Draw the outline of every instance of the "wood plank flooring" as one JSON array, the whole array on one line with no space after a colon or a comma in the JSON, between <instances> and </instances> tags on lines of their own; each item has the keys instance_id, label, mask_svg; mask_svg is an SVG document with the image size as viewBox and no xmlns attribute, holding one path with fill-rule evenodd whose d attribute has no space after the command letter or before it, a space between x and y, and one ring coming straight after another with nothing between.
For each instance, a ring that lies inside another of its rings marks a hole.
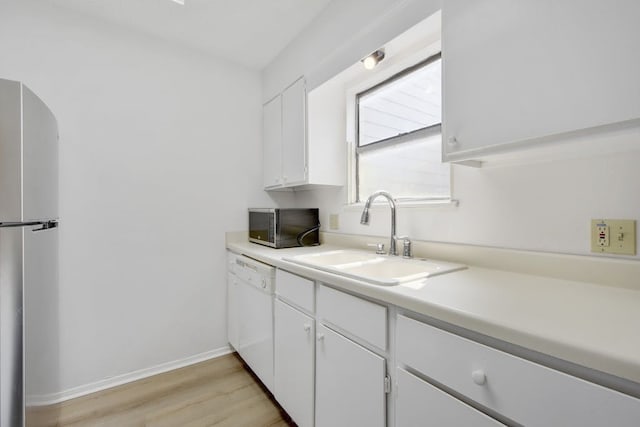
<instances>
[{"instance_id":1,"label":"wood plank flooring","mask_svg":"<svg viewBox=\"0 0 640 427\"><path fill-rule=\"evenodd\" d=\"M282 427L295 425L270 394L237 355L234 353L214 359L71 400L55 405L30 409L27 414L27 427L71 426L76 427L97 426L112 427L202 427L206 426L227 427L250 427L263 426Z\"/></svg>"}]
</instances>

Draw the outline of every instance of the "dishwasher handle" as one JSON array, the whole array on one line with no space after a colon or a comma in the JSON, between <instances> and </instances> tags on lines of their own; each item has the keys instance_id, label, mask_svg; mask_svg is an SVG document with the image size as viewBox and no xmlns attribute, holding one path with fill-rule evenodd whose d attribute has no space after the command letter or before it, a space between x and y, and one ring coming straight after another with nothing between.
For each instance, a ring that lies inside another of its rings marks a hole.
<instances>
[{"instance_id":1,"label":"dishwasher handle","mask_svg":"<svg viewBox=\"0 0 640 427\"><path fill-rule=\"evenodd\" d=\"M258 270L257 266L249 264L240 259L236 259L236 264L243 268L247 268L253 270L253 271L258 272Z\"/></svg>"}]
</instances>

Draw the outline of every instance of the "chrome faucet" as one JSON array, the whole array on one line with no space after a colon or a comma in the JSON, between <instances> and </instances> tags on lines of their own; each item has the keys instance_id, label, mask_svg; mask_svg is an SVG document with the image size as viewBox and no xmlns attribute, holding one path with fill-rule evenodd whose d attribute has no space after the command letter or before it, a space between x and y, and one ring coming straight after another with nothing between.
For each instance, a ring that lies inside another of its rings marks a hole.
<instances>
[{"instance_id":1,"label":"chrome faucet","mask_svg":"<svg viewBox=\"0 0 640 427\"><path fill-rule=\"evenodd\" d=\"M388 192L384 191L376 191L368 197L365 203L364 209L362 213L361 220L361 224L365 225L369 225L369 209L371 204L377 197L381 196L387 199L391 208L391 237L390 242L389 255L398 255L396 245L396 207L395 202L393 198Z\"/></svg>"}]
</instances>

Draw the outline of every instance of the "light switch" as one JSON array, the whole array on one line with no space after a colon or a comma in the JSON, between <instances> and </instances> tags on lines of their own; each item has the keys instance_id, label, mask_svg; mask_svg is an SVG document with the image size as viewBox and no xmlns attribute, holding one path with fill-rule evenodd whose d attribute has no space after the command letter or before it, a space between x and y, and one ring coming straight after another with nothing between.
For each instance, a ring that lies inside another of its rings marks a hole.
<instances>
[{"instance_id":1,"label":"light switch","mask_svg":"<svg viewBox=\"0 0 640 427\"><path fill-rule=\"evenodd\" d=\"M592 219L591 224L591 252L607 253L627 255L636 255L636 227L635 220Z\"/></svg>"}]
</instances>

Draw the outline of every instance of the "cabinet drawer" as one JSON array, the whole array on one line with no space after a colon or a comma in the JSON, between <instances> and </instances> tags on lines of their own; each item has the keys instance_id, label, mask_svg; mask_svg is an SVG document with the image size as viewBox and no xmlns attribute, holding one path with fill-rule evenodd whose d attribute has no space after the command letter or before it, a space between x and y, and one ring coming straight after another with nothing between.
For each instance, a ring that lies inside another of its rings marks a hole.
<instances>
[{"instance_id":1,"label":"cabinet drawer","mask_svg":"<svg viewBox=\"0 0 640 427\"><path fill-rule=\"evenodd\" d=\"M640 419L640 400L543 366L539 365L400 315L397 324L397 356L399 361L417 370L426 376L519 423L529 426L569 425L592 426L614 425L619 426L637 426Z\"/></svg>"},{"instance_id":2,"label":"cabinet drawer","mask_svg":"<svg viewBox=\"0 0 640 427\"><path fill-rule=\"evenodd\" d=\"M326 321L352 334L385 351L387 343L387 332L386 328L387 318L387 308L383 306L359 298L322 285L318 288L317 301L318 316L320 320Z\"/></svg>"},{"instance_id":3,"label":"cabinet drawer","mask_svg":"<svg viewBox=\"0 0 640 427\"><path fill-rule=\"evenodd\" d=\"M308 312L313 313L314 311L314 283L312 280L301 277L279 269L276 272L276 294L280 297Z\"/></svg>"},{"instance_id":4,"label":"cabinet drawer","mask_svg":"<svg viewBox=\"0 0 640 427\"><path fill-rule=\"evenodd\" d=\"M479 427L493 427L505 425L490 417L406 371L399 368L397 374L396 427L411 427L423 425L428 419L429 425L444 427L470 426Z\"/></svg>"}]
</instances>

